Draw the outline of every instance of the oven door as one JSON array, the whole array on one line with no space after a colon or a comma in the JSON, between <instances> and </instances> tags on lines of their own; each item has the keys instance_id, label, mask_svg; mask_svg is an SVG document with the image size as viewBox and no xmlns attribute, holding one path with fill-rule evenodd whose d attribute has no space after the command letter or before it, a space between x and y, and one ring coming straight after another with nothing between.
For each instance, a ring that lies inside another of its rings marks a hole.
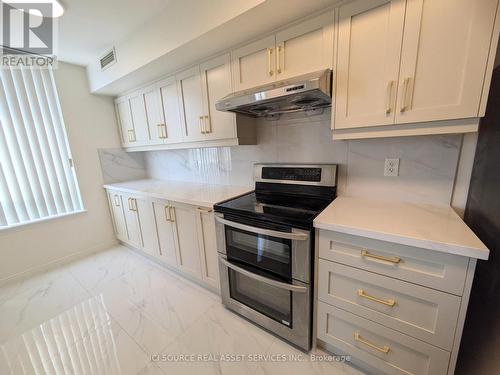
<instances>
[{"instance_id":1,"label":"oven door","mask_svg":"<svg viewBox=\"0 0 500 375\"><path fill-rule=\"evenodd\" d=\"M290 283L283 282L277 278L269 276L228 260L224 255L219 254L219 265L222 303L230 309L251 320L287 340L306 351L310 349L311 337L310 313L311 306L310 302L311 294L310 285L294 280Z\"/></svg>"},{"instance_id":2,"label":"oven door","mask_svg":"<svg viewBox=\"0 0 500 375\"><path fill-rule=\"evenodd\" d=\"M309 231L278 225L262 227L260 222L257 227L254 222L245 219L229 220L218 214L216 214L218 251L223 253L229 261L261 270L279 278L283 281L290 282L295 279L306 283L310 283L311 253L311 236Z\"/></svg>"}]
</instances>

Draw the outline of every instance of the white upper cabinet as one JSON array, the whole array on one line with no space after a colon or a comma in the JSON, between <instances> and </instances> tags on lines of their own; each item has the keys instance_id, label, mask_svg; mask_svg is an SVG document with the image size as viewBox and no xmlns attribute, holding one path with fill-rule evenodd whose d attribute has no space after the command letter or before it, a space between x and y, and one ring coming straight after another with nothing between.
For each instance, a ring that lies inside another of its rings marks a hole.
<instances>
[{"instance_id":1,"label":"white upper cabinet","mask_svg":"<svg viewBox=\"0 0 500 375\"><path fill-rule=\"evenodd\" d=\"M181 99L181 119L186 129L186 135L185 139L191 141L196 141L203 140L204 136L203 132L204 126L204 120L205 112L203 106L203 99L202 86L199 65L177 74L177 79L179 95Z\"/></svg>"},{"instance_id":2,"label":"white upper cabinet","mask_svg":"<svg viewBox=\"0 0 500 375\"><path fill-rule=\"evenodd\" d=\"M239 48L231 52L232 58L233 79L235 92L257 86L271 83L275 81L275 36L272 35Z\"/></svg>"},{"instance_id":3,"label":"white upper cabinet","mask_svg":"<svg viewBox=\"0 0 500 375\"><path fill-rule=\"evenodd\" d=\"M236 91L271 83L275 81L332 67L333 49L333 32L334 14L332 10L321 15L292 26L277 33L254 42L232 51L233 80Z\"/></svg>"},{"instance_id":4,"label":"white upper cabinet","mask_svg":"<svg viewBox=\"0 0 500 375\"><path fill-rule=\"evenodd\" d=\"M140 91L133 94L129 97L132 119L136 138L135 145L145 145L149 143L150 139L149 127L146 112L145 102L143 93L144 92Z\"/></svg>"},{"instance_id":5,"label":"white upper cabinet","mask_svg":"<svg viewBox=\"0 0 500 375\"><path fill-rule=\"evenodd\" d=\"M497 4L497 0L408 0L407 4L400 72L398 101L396 115L396 123L403 123L473 117L478 117L481 94L484 80Z\"/></svg>"},{"instance_id":6,"label":"white upper cabinet","mask_svg":"<svg viewBox=\"0 0 500 375\"><path fill-rule=\"evenodd\" d=\"M123 97L118 99L117 99L115 104L118 120L120 127L121 139L123 146L133 146L136 140L135 132L132 119L130 104L128 97Z\"/></svg>"},{"instance_id":7,"label":"white upper cabinet","mask_svg":"<svg viewBox=\"0 0 500 375\"><path fill-rule=\"evenodd\" d=\"M235 116L233 113L218 111L215 107L215 103L220 99L228 95L232 92L231 75L230 54L226 54L210 60L200 65L204 110L202 125L202 132L205 139L215 139L236 138L236 129Z\"/></svg>"},{"instance_id":8,"label":"white upper cabinet","mask_svg":"<svg viewBox=\"0 0 500 375\"><path fill-rule=\"evenodd\" d=\"M167 143L172 143L181 142L185 135L185 128L181 120L179 100L179 94L177 86L177 82L174 76L173 76L161 81L157 85L161 99L163 115L165 123L164 132L165 139Z\"/></svg>"},{"instance_id":9,"label":"white upper cabinet","mask_svg":"<svg viewBox=\"0 0 500 375\"><path fill-rule=\"evenodd\" d=\"M146 115L148 124L150 137L151 139L151 144L161 144L165 142L166 136L166 131L163 116L163 110L162 112L160 93L155 84L145 89L143 93L145 106Z\"/></svg>"},{"instance_id":10,"label":"white upper cabinet","mask_svg":"<svg viewBox=\"0 0 500 375\"><path fill-rule=\"evenodd\" d=\"M340 7L339 12L339 21L336 77L337 81L335 93L335 129L392 124L394 120L394 112L396 101L396 95L405 10L405 0L359 0Z\"/></svg>"},{"instance_id":11,"label":"white upper cabinet","mask_svg":"<svg viewBox=\"0 0 500 375\"><path fill-rule=\"evenodd\" d=\"M335 110L332 122L334 130L396 124L416 123L469 118L480 116L483 87L488 69L490 54L496 47L496 39L492 37L498 0L470 1L466 0L358 0L339 7L339 17L336 68ZM415 134L433 134L433 124L415 126ZM408 125L404 130L395 130L393 135L410 134L412 126ZM370 137L370 133L357 132L364 137ZM474 131L474 123L470 124L467 131ZM385 136L389 135L386 128L382 131ZM418 130L423 126L427 126L426 131ZM449 132L453 132L452 125Z\"/></svg>"},{"instance_id":12,"label":"white upper cabinet","mask_svg":"<svg viewBox=\"0 0 500 375\"><path fill-rule=\"evenodd\" d=\"M334 14L332 10L317 17L313 18L281 31L276 34L276 76L279 80L332 67L333 51L333 30Z\"/></svg>"}]
</instances>

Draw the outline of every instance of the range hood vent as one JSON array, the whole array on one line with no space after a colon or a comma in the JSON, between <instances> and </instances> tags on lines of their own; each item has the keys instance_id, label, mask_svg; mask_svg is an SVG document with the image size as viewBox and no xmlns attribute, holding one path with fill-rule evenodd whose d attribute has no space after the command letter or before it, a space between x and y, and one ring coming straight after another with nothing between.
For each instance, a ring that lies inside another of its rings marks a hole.
<instances>
[{"instance_id":1,"label":"range hood vent","mask_svg":"<svg viewBox=\"0 0 500 375\"><path fill-rule=\"evenodd\" d=\"M328 69L277 82L270 85L260 86L253 89L240 91L227 96L219 100L216 104L216 109L220 111L226 111L238 113L252 117L270 117L275 118L284 113L301 112L310 112L314 113L321 112L323 108L331 107L332 85L332 71Z\"/></svg>"}]
</instances>

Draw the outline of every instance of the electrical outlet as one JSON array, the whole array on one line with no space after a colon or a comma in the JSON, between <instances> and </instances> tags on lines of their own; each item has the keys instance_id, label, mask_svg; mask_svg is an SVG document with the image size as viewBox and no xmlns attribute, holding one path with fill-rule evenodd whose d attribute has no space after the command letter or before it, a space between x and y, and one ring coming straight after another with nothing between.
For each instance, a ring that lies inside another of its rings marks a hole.
<instances>
[{"instance_id":1,"label":"electrical outlet","mask_svg":"<svg viewBox=\"0 0 500 375\"><path fill-rule=\"evenodd\" d=\"M384 176L398 176L399 174L399 158L392 158L390 159L385 159L385 163Z\"/></svg>"}]
</instances>

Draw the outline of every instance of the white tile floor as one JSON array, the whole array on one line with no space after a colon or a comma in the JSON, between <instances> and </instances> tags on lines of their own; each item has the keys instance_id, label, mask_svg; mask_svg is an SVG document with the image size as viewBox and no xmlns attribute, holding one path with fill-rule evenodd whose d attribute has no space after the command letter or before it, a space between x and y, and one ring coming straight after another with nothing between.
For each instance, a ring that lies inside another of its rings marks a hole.
<instances>
[{"instance_id":1,"label":"white tile floor","mask_svg":"<svg viewBox=\"0 0 500 375\"><path fill-rule=\"evenodd\" d=\"M337 362L311 362L309 357L272 335L225 309L221 304L218 296L170 271L166 270L124 247L119 246L36 276L0 287L0 374L103 374L198 374L287 374L362 374L346 364ZM255 358L259 355L272 355L275 361ZM206 356L203 362L187 355ZM152 355L161 355L161 360L155 359Z\"/></svg>"}]
</instances>

